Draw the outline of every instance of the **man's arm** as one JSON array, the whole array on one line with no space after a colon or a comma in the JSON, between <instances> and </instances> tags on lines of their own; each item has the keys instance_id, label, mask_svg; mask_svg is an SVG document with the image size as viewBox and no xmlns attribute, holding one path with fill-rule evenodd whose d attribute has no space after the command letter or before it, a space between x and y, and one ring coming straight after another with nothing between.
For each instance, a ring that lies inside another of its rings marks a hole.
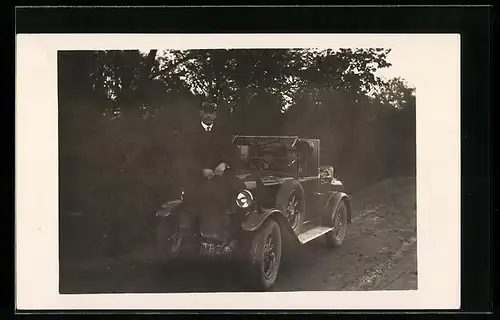
<instances>
[{"instance_id":1,"label":"man's arm","mask_svg":"<svg viewBox=\"0 0 500 320\"><path fill-rule=\"evenodd\" d=\"M234 165L235 157L235 151L233 143L233 136L232 131L227 128L222 132L221 137L221 162L226 164L230 166Z\"/></svg>"},{"instance_id":2,"label":"man's arm","mask_svg":"<svg viewBox=\"0 0 500 320\"><path fill-rule=\"evenodd\" d=\"M189 168L191 173L197 176L201 175L209 179L213 177L214 175L213 169L209 168L212 166L206 163L206 157L202 150L208 146L200 146L199 141L199 137L196 132L190 132L186 135L187 137L184 148L185 152L184 160Z\"/></svg>"}]
</instances>

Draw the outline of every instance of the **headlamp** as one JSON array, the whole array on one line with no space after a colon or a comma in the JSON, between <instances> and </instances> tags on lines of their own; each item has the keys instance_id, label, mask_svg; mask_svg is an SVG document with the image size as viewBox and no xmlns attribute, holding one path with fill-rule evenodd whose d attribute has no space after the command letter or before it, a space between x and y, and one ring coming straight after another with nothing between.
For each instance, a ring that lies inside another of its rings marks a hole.
<instances>
[{"instance_id":1,"label":"headlamp","mask_svg":"<svg viewBox=\"0 0 500 320\"><path fill-rule=\"evenodd\" d=\"M236 204L241 208L247 208L250 206L251 206L253 200L254 200L253 196L251 192L247 190L242 190L244 191L239 192L236 199Z\"/></svg>"}]
</instances>

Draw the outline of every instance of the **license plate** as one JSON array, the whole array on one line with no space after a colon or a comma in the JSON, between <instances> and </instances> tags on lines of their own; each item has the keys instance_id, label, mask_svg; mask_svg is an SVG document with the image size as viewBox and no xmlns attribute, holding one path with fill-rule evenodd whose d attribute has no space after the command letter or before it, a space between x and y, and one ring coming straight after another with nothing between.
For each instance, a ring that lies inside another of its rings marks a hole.
<instances>
[{"instance_id":1,"label":"license plate","mask_svg":"<svg viewBox=\"0 0 500 320\"><path fill-rule=\"evenodd\" d=\"M217 256L228 253L230 252L230 248L226 246L224 248L223 246L219 244L205 243L201 243L200 248L200 253L204 255L213 256Z\"/></svg>"},{"instance_id":2,"label":"license plate","mask_svg":"<svg viewBox=\"0 0 500 320\"><path fill-rule=\"evenodd\" d=\"M209 255L211 256L216 254L216 248L215 244L207 243L201 243L200 249L200 253L205 255Z\"/></svg>"}]
</instances>

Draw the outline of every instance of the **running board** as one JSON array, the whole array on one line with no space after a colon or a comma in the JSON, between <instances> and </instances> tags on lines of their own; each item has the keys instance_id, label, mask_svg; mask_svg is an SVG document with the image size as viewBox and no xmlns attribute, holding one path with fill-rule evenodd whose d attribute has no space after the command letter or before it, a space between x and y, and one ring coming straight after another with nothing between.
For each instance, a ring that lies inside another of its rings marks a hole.
<instances>
[{"instance_id":1,"label":"running board","mask_svg":"<svg viewBox=\"0 0 500 320\"><path fill-rule=\"evenodd\" d=\"M330 227L321 226L317 226L302 233L298 235L298 238L301 243L304 244L317 238L327 233L332 230L334 229Z\"/></svg>"}]
</instances>

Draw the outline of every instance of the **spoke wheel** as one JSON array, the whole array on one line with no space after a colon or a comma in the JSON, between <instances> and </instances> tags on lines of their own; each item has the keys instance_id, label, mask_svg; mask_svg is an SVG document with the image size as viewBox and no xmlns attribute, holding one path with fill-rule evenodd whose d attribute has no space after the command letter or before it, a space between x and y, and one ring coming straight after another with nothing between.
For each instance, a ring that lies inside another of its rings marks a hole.
<instances>
[{"instance_id":1,"label":"spoke wheel","mask_svg":"<svg viewBox=\"0 0 500 320\"><path fill-rule=\"evenodd\" d=\"M341 246L344 240L347 233L347 227L348 223L347 214L347 208L344 201L341 201L337 207L335 212L332 212L331 225L333 230L326 234L326 240L328 245L335 247Z\"/></svg>"},{"instance_id":2,"label":"spoke wheel","mask_svg":"<svg viewBox=\"0 0 500 320\"><path fill-rule=\"evenodd\" d=\"M262 263L264 276L266 280L271 280L274 275L276 271L277 259L276 237L277 235L276 230L273 231L267 238L265 242L264 248L263 265Z\"/></svg>"},{"instance_id":3,"label":"spoke wheel","mask_svg":"<svg viewBox=\"0 0 500 320\"><path fill-rule=\"evenodd\" d=\"M298 227L299 220L299 216L301 212L300 203L301 199L300 199L296 196L296 192L294 190L290 196L290 197L286 212L288 221L294 230Z\"/></svg>"},{"instance_id":4,"label":"spoke wheel","mask_svg":"<svg viewBox=\"0 0 500 320\"><path fill-rule=\"evenodd\" d=\"M282 250L282 243L281 230L279 225L275 220L271 219L265 223L265 224L254 236L251 243L250 254L250 270L248 280L250 287L259 291L266 291L273 287L278 275L281 262Z\"/></svg>"},{"instance_id":5,"label":"spoke wheel","mask_svg":"<svg viewBox=\"0 0 500 320\"><path fill-rule=\"evenodd\" d=\"M276 207L282 212L284 216L287 220L290 226L296 233L300 232L304 217L306 208L305 199L305 195L304 190L302 186L298 180L293 179L285 182L281 185L276 197Z\"/></svg>"}]
</instances>

